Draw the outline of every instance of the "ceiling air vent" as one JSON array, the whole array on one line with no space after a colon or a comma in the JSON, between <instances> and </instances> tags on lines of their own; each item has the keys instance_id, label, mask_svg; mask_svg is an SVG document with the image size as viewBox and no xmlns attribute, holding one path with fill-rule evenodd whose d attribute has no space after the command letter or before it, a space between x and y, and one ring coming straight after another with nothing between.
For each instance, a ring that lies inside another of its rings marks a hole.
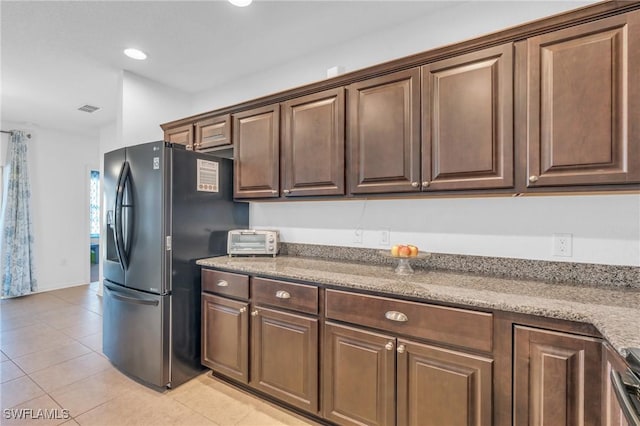
<instances>
[{"instance_id":1,"label":"ceiling air vent","mask_svg":"<svg viewBox=\"0 0 640 426\"><path fill-rule=\"evenodd\" d=\"M87 112L88 113L92 113L101 109L102 108L86 104L78 108L79 111Z\"/></svg>"}]
</instances>

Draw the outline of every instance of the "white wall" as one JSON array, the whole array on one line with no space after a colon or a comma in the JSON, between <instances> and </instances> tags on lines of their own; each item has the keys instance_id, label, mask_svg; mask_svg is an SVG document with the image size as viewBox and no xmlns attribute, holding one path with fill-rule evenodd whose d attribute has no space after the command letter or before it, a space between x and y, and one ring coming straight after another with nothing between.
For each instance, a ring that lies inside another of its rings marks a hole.
<instances>
[{"instance_id":1,"label":"white wall","mask_svg":"<svg viewBox=\"0 0 640 426\"><path fill-rule=\"evenodd\" d=\"M90 243L88 213L89 209L89 170L99 168L98 138L61 132L56 130L40 128L27 128L17 123L1 122L2 129L19 129L28 131L33 136L28 142L28 157L32 196L35 265L39 291L89 283L89 247ZM6 146L3 142L3 152Z\"/></svg>"},{"instance_id":2,"label":"white wall","mask_svg":"<svg viewBox=\"0 0 640 426\"><path fill-rule=\"evenodd\" d=\"M159 123L171 121L191 114L192 99L189 94L140 76L128 71L123 71L122 80L122 110L118 113L121 124L121 140L125 146L129 146L152 141L162 140L164 135Z\"/></svg>"},{"instance_id":3,"label":"white wall","mask_svg":"<svg viewBox=\"0 0 640 426\"><path fill-rule=\"evenodd\" d=\"M204 112L313 82L326 79L326 70L337 65L343 66L346 72L353 71L384 62L468 39L537 19L580 7L596 1L492 1L452 2L452 6L433 14L418 17L399 26L378 29L374 32L319 51L314 51L291 62L247 76L239 73L239 78L195 95L192 114Z\"/></svg>"},{"instance_id":4,"label":"white wall","mask_svg":"<svg viewBox=\"0 0 640 426\"><path fill-rule=\"evenodd\" d=\"M381 200L251 203L251 227L280 229L284 242L376 248L389 248L380 241L382 229L390 231L390 244L415 244L423 250L431 252L620 265L640 266L640 195L619 195L547 196ZM552 254L553 241L552 234L572 234L572 257L559 257ZM355 229L362 229L362 243L354 243Z\"/></svg>"}]
</instances>

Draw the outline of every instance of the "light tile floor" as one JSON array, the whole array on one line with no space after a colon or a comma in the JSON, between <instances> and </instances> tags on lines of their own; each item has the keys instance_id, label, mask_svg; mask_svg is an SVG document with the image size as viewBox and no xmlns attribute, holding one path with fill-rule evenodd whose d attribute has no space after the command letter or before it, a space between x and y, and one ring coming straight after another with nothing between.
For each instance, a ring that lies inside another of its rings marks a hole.
<instances>
[{"instance_id":1,"label":"light tile floor","mask_svg":"<svg viewBox=\"0 0 640 426\"><path fill-rule=\"evenodd\" d=\"M96 294L97 283L86 285L0 301L0 424L5 425L118 425L212 425L229 426L314 425L315 423L260 400L213 377L207 372L174 389L161 392L149 389L121 373L111 365L102 352L102 298ZM18 413L31 419L14 419Z\"/></svg>"}]
</instances>

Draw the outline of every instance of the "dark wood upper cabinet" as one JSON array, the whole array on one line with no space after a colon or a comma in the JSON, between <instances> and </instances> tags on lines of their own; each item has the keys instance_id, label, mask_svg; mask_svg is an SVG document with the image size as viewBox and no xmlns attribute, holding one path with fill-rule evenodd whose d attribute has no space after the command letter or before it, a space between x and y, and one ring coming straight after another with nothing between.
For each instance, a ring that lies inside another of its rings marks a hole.
<instances>
[{"instance_id":1,"label":"dark wood upper cabinet","mask_svg":"<svg viewBox=\"0 0 640 426\"><path fill-rule=\"evenodd\" d=\"M422 67L422 190L443 190L501 188L513 186L513 44L498 46L432 63Z\"/></svg>"},{"instance_id":2,"label":"dark wood upper cabinet","mask_svg":"<svg viewBox=\"0 0 640 426\"><path fill-rule=\"evenodd\" d=\"M252 311L251 385L252 386L270 395L316 415L319 407L318 393L318 319L255 306Z\"/></svg>"},{"instance_id":3,"label":"dark wood upper cabinet","mask_svg":"<svg viewBox=\"0 0 640 426\"><path fill-rule=\"evenodd\" d=\"M344 88L338 88L321 92L287 101L282 104L283 123L282 136L282 161L283 193L286 197L316 195L344 195L344 153L345 137Z\"/></svg>"},{"instance_id":4,"label":"dark wood upper cabinet","mask_svg":"<svg viewBox=\"0 0 640 426\"><path fill-rule=\"evenodd\" d=\"M168 129L164 131L164 140L173 143L179 144L186 145L187 149L193 149L193 132L193 128L194 128L192 124L188 124L186 125L180 126L173 128Z\"/></svg>"},{"instance_id":5,"label":"dark wood upper cabinet","mask_svg":"<svg viewBox=\"0 0 640 426\"><path fill-rule=\"evenodd\" d=\"M245 199L421 193L495 194L637 189L640 183L640 74L640 7L633 1L607 1L444 47L440 47L329 79L162 124L165 140L197 150L210 150L233 141L235 162L235 199Z\"/></svg>"},{"instance_id":6,"label":"dark wood upper cabinet","mask_svg":"<svg viewBox=\"0 0 640 426\"><path fill-rule=\"evenodd\" d=\"M412 426L443 425L452 426L483 425L488 426L492 425L492 360L487 358L399 339L397 346L397 424Z\"/></svg>"},{"instance_id":7,"label":"dark wood upper cabinet","mask_svg":"<svg viewBox=\"0 0 640 426\"><path fill-rule=\"evenodd\" d=\"M195 135L194 150L204 150L225 145L229 145L232 143L231 136L231 117L229 113L224 115L210 118L195 123Z\"/></svg>"},{"instance_id":8,"label":"dark wood upper cabinet","mask_svg":"<svg viewBox=\"0 0 640 426\"><path fill-rule=\"evenodd\" d=\"M326 323L324 327L323 368L323 417L340 425L369 425L374 426L395 425L395 337L331 323Z\"/></svg>"},{"instance_id":9,"label":"dark wood upper cabinet","mask_svg":"<svg viewBox=\"0 0 640 426\"><path fill-rule=\"evenodd\" d=\"M640 182L640 71L640 12L636 11L530 38L527 43L528 53L528 166L527 183L529 187L565 185L608 184Z\"/></svg>"},{"instance_id":10,"label":"dark wood upper cabinet","mask_svg":"<svg viewBox=\"0 0 640 426\"><path fill-rule=\"evenodd\" d=\"M535 426L551 424L558 425L578 425L595 426L601 424L602 364L602 342L598 339L515 325L514 340L514 419L513 424Z\"/></svg>"},{"instance_id":11,"label":"dark wood upper cabinet","mask_svg":"<svg viewBox=\"0 0 640 426\"><path fill-rule=\"evenodd\" d=\"M271 105L263 107L239 113L233 115L233 143L235 147L234 176L234 198L256 198L279 197L279 126L280 122L279 105Z\"/></svg>"},{"instance_id":12,"label":"dark wood upper cabinet","mask_svg":"<svg viewBox=\"0 0 640 426\"><path fill-rule=\"evenodd\" d=\"M347 168L350 193L357 194L420 191L420 71L418 67L355 83L348 86L348 146L349 158Z\"/></svg>"},{"instance_id":13,"label":"dark wood upper cabinet","mask_svg":"<svg viewBox=\"0 0 640 426\"><path fill-rule=\"evenodd\" d=\"M234 379L247 384L249 380L249 367L248 350L249 336L248 303L228 299L208 294L202 294L202 334L201 361L203 365Z\"/></svg>"}]
</instances>

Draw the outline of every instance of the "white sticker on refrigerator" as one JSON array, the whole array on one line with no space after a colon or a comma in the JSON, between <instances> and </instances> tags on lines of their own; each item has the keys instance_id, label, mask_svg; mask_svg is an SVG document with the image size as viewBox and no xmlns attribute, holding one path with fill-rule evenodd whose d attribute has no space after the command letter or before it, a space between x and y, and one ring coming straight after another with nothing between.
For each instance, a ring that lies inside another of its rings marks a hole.
<instances>
[{"instance_id":1,"label":"white sticker on refrigerator","mask_svg":"<svg viewBox=\"0 0 640 426\"><path fill-rule=\"evenodd\" d=\"M207 192L219 192L219 179L218 162L199 159L197 161L197 190Z\"/></svg>"}]
</instances>

